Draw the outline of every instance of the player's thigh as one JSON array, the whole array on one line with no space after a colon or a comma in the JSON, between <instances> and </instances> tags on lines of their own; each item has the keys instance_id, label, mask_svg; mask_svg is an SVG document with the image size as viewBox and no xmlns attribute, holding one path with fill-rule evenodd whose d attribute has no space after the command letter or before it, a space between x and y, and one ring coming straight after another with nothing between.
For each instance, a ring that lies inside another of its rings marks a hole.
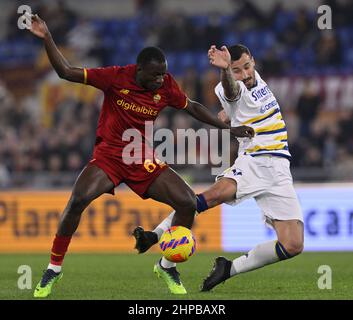
<instances>
[{"instance_id":1,"label":"player's thigh","mask_svg":"<svg viewBox=\"0 0 353 320\"><path fill-rule=\"evenodd\" d=\"M74 185L72 192L72 197L77 201L89 202L92 201L99 196L104 193L109 192L114 189L114 184L103 170L97 166L93 165L87 165L82 171L79 175Z\"/></svg>"},{"instance_id":2,"label":"player's thigh","mask_svg":"<svg viewBox=\"0 0 353 320\"><path fill-rule=\"evenodd\" d=\"M224 177L216 181L212 186L202 193L209 207L213 207L222 203L231 201L235 199L236 198L237 184L236 180Z\"/></svg>"},{"instance_id":3,"label":"player's thigh","mask_svg":"<svg viewBox=\"0 0 353 320\"><path fill-rule=\"evenodd\" d=\"M293 185L290 183L284 185L271 187L271 186L266 189L261 190L261 192L257 193L254 197L264 216L268 220L274 221L276 220L283 221L296 220L303 221L303 217L302 210L295 191Z\"/></svg>"},{"instance_id":4,"label":"player's thigh","mask_svg":"<svg viewBox=\"0 0 353 320\"><path fill-rule=\"evenodd\" d=\"M147 195L154 200L168 204L174 208L179 207L196 207L196 196L194 192L186 182L172 169L168 167L156 178L150 186L147 191Z\"/></svg>"}]
</instances>

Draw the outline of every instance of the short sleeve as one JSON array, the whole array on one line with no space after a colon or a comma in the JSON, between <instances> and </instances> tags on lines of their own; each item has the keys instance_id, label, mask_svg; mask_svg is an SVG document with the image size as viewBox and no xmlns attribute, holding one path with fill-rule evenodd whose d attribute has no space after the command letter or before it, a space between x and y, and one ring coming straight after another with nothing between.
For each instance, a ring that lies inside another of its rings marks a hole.
<instances>
[{"instance_id":1,"label":"short sleeve","mask_svg":"<svg viewBox=\"0 0 353 320\"><path fill-rule=\"evenodd\" d=\"M185 93L181 90L179 86L175 80L171 75L170 77L169 82L168 92L169 90L169 98L168 105L177 109L182 109L186 108L187 104L187 97Z\"/></svg>"},{"instance_id":2,"label":"short sleeve","mask_svg":"<svg viewBox=\"0 0 353 320\"><path fill-rule=\"evenodd\" d=\"M110 66L112 67L92 68L88 69L84 68L84 83L95 87L104 91L108 90L112 84L112 83L117 76L118 70L121 68L117 66Z\"/></svg>"},{"instance_id":3,"label":"short sleeve","mask_svg":"<svg viewBox=\"0 0 353 320\"><path fill-rule=\"evenodd\" d=\"M224 109L226 113L230 118L232 111L232 107L231 102L226 99L224 95L223 87L222 86L220 82L215 88L215 93L219 100L221 104L223 109Z\"/></svg>"},{"instance_id":4,"label":"short sleeve","mask_svg":"<svg viewBox=\"0 0 353 320\"><path fill-rule=\"evenodd\" d=\"M215 90L218 97L220 101L222 100L230 103L237 102L241 97L243 93L244 89L244 84L240 81L236 81L239 83L240 89L237 96L236 95L235 99L229 99L225 96L223 87L221 83L221 82L216 86Z\"/></svg>"}]
</instances>

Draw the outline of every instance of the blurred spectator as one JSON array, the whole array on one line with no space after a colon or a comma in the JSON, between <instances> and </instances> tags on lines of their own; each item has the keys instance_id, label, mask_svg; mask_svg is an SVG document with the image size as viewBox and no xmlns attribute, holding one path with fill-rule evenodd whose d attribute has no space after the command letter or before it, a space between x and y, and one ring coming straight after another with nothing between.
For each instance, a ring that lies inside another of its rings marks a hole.
<instances>
[{"instance_id":1,"label":"blurred spectator","mask_svg":"<svg viewBox=\"0 0 353 320\"><path fill-rule=\"evenodd\" d=\"M192 46L192 41L189 36L192 32L192 27L189 20L185 14L181 12L167 12L162 18L165 24L159 30L159 46L163 49L167 51L177 51L186 50Z\"/></svg>"},{"instance_id":2,"label":"blurred spectator","mask_svg":"<svg viewBox=\"0 0 353 320\"><path fill-rule=\"evenodd\" d=\"M30 39L32 38L30 34L26 33L24 35L24 31L17 27L17 23L20 16L18 12L17 11L20 6L26 4L21 0L14 0L16 1L12 1L12 8L7 18L5 30L6 30L6 36L5 34L6 39L11 41L14 40L25 37L25 38ZM32 9L36 12L38 12L38 8L39 8L41 4L41 0L33 0L30 5Z\"/></svg>"},{"instance_id":3,"label":"blurred spectator","mask_svg":"<svg viewBox=\"0 0 353 320\"><path fill-rule=\"evenodd\" d=\"M190 99L198 101L202 103L203 101L203 97L201 93L201 83L199 75L197 71L194 67L190 66L190 67L186 69L184 74L182 78L180 80L180 84L183 89L187 95Z\"/></svg>"},{"instance_id":4,"label":"blurred spectator","mask_svg":"<svg viewBox=\"0 0 353 320\"><path fill-rule=\"evenodd\" d=\"M77 14L69 8L64 0L60 0L56 1L51 1L42 5L38 10L39 16L44 19L47 23L50 29L52 35L57 45L62 45L66 44L67 36L68 32L71 30L75 23L77 18Z\"/></svg>"},{"instance_id":5,"label":"blurred spectator","mask_svg":"<svg viewBox=\"0 0 353 320\"><path fill-rule=\"evenodd\" d=\"M308 45L308 41L310 40L312 33L313 26L313 22L309 19L307 11L302 7L295 12L295 16L293 22L289 24L285 30L281 30L280 36L280 40L287 46L297 49L304 46Z\"/></svg>"},{"instance_id":6,"label":"blurred spectator","mask_svg":"<svg viewBox=\"0 0 353 320\"><path fill-rule=\"evenodd\" d=\"M339 147L337 159L335 164L333 167L332 175L332 179L343 181L352 181L353 179L353 156L349 154L345 149L346 148L342 147L340 149Z\"/></svg>"},{"instance_id":7,"label":"blurred spectator","mask_svg":"<svg viewBox=\"0 0 353 320\"><path fill-rule=\"evenodd\" d=\"M213 68L205 72L202 78L201 84L202 86L202 92L203 102L208 108L212 109L215 114L217 114L220 110L220 104L218 99L214 92L214 89L216 86L220 81L220 75L217 69Z\"/></svg>"},{"instance_id":8,"label":"blurred spectator","mask_svg":"<svg viewBox=\"0 0 353 320\"><path fill-rule=\"evenodd\" d=\"M48 171L52 172L53 173L59 173L60 171L63 167L62 159L60 155L61 154L56 153L52 153L54 154L50 155L48 163Z\"/></svg>"},{"instance_id":9,"label":"blurred spectator","mask_svg":"<svg viewBox=\"0 0 353 320\"><path fill-rule=\"evenodd\" d=\"M74 51L76 56L79 61L85 65L100 65L102 62L100 58L101 46L96 30L90 20L86 19L80 19L76 25L68 32L67 37L68 41L68 46ZM92 61L88 60L88 56L95 59Z\"/></svg>"},{"instance_id":10,"label":"blurred spectator","mask_svg":"<svg viewBox=\"0 0 353 320\"><path fill-rule=\"evenodd\" d=\"M208 15L206 23L199 22L194 24L191 30L192 34L191 35L192 41L191 45L193 50L197 51L198 50L203 52L207 51L210 45L215 45L219 47L224 44L223 39L224 27L222 21L222 17L218 12L213 12Z\"/></svg>"},{"instance_id":11,"label":"blurred spectator","mask_svg":"<svg viewBox=\"0 0 353 320\"><path fill-rule=\"evenodd\" d=\"M278 56L276 53L274 48L269 48L266 52L263 57L260 61L261 74L263 77L272 76L278 76L283 74L286 67L286 65L285 67L286 62L278 58Z\"/></svg>"},{"instance_id":12,"label":"blurred spectator","mask_svg":"<svg viewBox=\"0 0 353 320\"><path fill-rule=\"evenodd\" d=\"M316 47L316 63L320 66L338 66L342 64L342 49L339 38L333 31L329 30L324 30L326 31L321 32L320 37L317 42Z\"/></svg>"},{"instance_id":13,"label":"blurred spectator","mask_svg":"<svg viewBox=\"0 0 353 320\"><path fill-rule=\"evenodd\" d=\"M323 3L321 4L330 6L331 9L333 14L333 22L334 28L350 25L352 22L353 2L350 0L326 0L321 2Z\"/></svg>"},{"instance_id":14,"label":"blurred spectator","mask_svg":"<svg viewBox=\"0 0 353 320\"><path fill-rule=\"evenodd\" d=\"M335 161L337 158L337 143L335 134L332 132L327 131L324 137L324 146L322 151L323 163L324 167L332 167L335 165Z\"/></svg>"},{"instance_id":15,"label":"blurred spectator","mask_svg":"<svg viewBox=\"0 0 353 320\"><path fill-rule=\"evenodd\" d=\"M0 188L6 188L10 186L10 184L11 178L10 180L10 175L6 166L0 163Z\"/></svg>"},{"instance_id":16,"label":"blurred spectator","mask_svg":"<svg viewBox=\"0 0 353 320\"><path fill-rule=\"evenodd\" d=\"M264 24L266 22L266 18L262 11L250 0L241 1L233 0L234 5L235 7L232 24L234 32L245 31L257 28L261 28ZM240 7L239 5L240 2Z\"/></svg>"},{"instance_id":17,"label":"blurred spectator","mask_svg":"<svg viewBox=\"0 0 353 320\"><path fill-rule=\"evenodd\" d=\"M0 80L0 127L4 127L4 125L8 123L8 117L12 110L11 110L15 103L14 104L14 99L11 93L7 88L4 82L1 81L1 78Z\"/></svg>"},{"instance_id":18,"label":"blurred spectator","mask_svg":"<svg viewBox=\"0 0 353 320\"><path fill-rule=\"evenodd\" d=\"M79 172L82 168L82 162L81 155L76 151L71 151L68 155L67 160L67 164L66 171L75 172Z\"/></svg>"},{"instance_id":19,"label":"blurred spectator","mask_svg":"<svg viewBox=\"0 0 353 320\"><path fill-rule=\"evenodd\" d=\"M151 15L156 13L158 9L159 3L159 1L157 0L135 0L135 7L137 12L142 14L145 15Z\"/></svg>"},{"instance_id":20,"label":"blurred spectator","mask_svg":"<svg viewBox=\"0 0 353 320\"><path fill-rule=\"evenodd\" d=\"M320 97L316 91L313 84L309 80L303 84L303 91L297 103L296 111L299 118L300 127L299 131L300 137L305 138L311 138L311 127L317 116L319 111L321 101Z\"/></svg>"},{"instance_id":21,"label":"blurred spectator","mask_svg":"<svg viewBox=\"0 0 353 320\"><path fill-rule=\"evenodd\" d=\"M351 111L343 118L345 119L340 120L338 124L339 131L338 138L339 143L344 146L347 151L350 155L353 155L353 111Z\"/></svg>"},{"instance_id":22,"label":"blurred spectator","mask_svg":"<svg viewBox=\"0 0 353 320\"><path fill-rule=\"evenodd\" d=\"M21 103L15 103L12 108L10 113L8 117L8 124L13 127L19 130L28 122L29 115Z\"/></svg>"},{"instance_id":23,"label":"blurred spectator","mask_svg":"<svg viewBox=\"0 0 353 320\"><path fill-rule=\"evenodd\" d=\"M333 10L333 25L335 31L319 31L316 27L312 12L303 8L291 10L282 8L282 1L266 12L259 9L254 1L234 1L234 15L224 15L214 12L204 16L187 16L184 12L161 11L161 0L135 0L136 16L126 19L122 25L116 19L88 18L71 10L64 1L40 1L32 0L31 8L46 20L56 41L60 44L65 57L74 65L92 67L110 64L124 64L132 57L134 52L147 45L158 45L167 52L170 72L178 74L177 80L190 98L202 102L216 114L219 110L219 103L213 89L220 80L218 70L201 61L201 53L206 54L208 46L244 42L253 50L260 72L266 81L268 77L306 73L314 76L326 70L337 72L343 69L349 71L350 65L347 61L353 48L351 33L353 2L349 0L325 1ZM71 86L59 79L50 66L43 48L29 33L13 27L18 18L17 7L22 2L17 2L7 19L7 33L0 43L0 187L25 185L28 181L27 174L51 176L45 170L54 174L53 185L58 186L74 178L76 173L91 158L101 96L96 90L93 99L88 99L85 91L80 94ZM312 83L306 82L296 105L282 111L287 124L290 150L293 156L292 165L296 168L322 168L328 167L330 172L337 172L337 177L347 178L353 155L353 114L338 110L329 114L330 122L322 121L321 116L326 110L320 111L321 99ZM177 112L171 108L166 108L155 123L155 130L161 128L182 129L208 127L192 119L186 112ZM185 154L200 156L198 151L186 148L184 153L177 155L185 158ZM201 171L204 166L198 166L192 173L203 178ZM121 28L124 38L120 39L114 30ZM64 171L68 172L69 179L60 179ZM29 77L24 72L24 67L28 70ZM180 166L184 169L191 169L186 166ZM18 68L9 69L10 65ZM40 52L44 58L39 58Z\"/></svg>"},{"instance_id":24,"label":"blurred spectator","mask_svg":"<svg viewBox=\"0 0 353 320\"><path fill-rule=\"evenodd\" d=\"M319 148L315 146L311 146L305 151L306 153L302 163L302 166L309 168L312 167L320 167L323 165L321 153Z\"/></svg>"}]
</instances>

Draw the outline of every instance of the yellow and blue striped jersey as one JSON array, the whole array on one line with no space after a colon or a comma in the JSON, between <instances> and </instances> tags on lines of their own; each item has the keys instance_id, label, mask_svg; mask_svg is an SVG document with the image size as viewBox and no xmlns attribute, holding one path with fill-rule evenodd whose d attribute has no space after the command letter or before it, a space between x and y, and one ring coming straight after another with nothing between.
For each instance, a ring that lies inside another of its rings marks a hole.
<instances>
[{"instance_id":1,"label":"yellow and blue striped jersey","mask_svg":"<svg viewBox=\"0 0 353 320\"><path fill-rule=\"evenodd\" d=\"M255 70L256 83L254 87L248 90L242 81L238 81L241 89L237 97L234 101L230 101L225 97L223 88L221 82L215 87L215 92L221 103L223 108L231 120L232 127L243 125L251 126L255 131L255 135L253 139L245 138L238 138L239 142L239 154L247 154L255 156L267 154L285 157L289 159L291 158L288 148L287 133L286 126L281 114L280 107L275 97L264 80L260 76Z\"/></svg>"}]
</instances>

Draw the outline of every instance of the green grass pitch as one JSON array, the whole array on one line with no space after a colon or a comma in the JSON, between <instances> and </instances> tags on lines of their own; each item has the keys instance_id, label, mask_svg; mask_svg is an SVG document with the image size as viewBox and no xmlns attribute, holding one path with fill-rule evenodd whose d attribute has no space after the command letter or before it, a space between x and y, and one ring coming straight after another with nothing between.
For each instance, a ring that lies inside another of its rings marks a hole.
<instances>
[{"instance_id":1,"label":"green grass pitch","mask_svg":"<svg viewBox=\"0 0 353 320\"><path fill-rule=\"evenodd\" d=\"M163 300L184 300L265 299L353 299L353 252L307 252L295 258L262 268L249 273L239 275L230 279L210 292L204 293L199 292L199 286L212 267L214 258L221 254L229 258L233 259L239 255L234 253L198 253L187 262L178 266L184 285L189 293L184 296L174 296L169 293L163 281L157 278L153 273L153 265L160 256L156 254L76 254L72 253L67 255L64 266L64 278L54 287L52 295L48 299L82 299L146 300L152 299ZM48 262L48 254L0 254L0 300L9 299L33 299L33 290ZM29 265L32 270L32 290L18 288L18 280L21 275L17 273L20 265ZM319 265L329 265L332 271L332 289L318 289L318 279L323 275L318 273Z\"/></svg>"}]
</instances>

